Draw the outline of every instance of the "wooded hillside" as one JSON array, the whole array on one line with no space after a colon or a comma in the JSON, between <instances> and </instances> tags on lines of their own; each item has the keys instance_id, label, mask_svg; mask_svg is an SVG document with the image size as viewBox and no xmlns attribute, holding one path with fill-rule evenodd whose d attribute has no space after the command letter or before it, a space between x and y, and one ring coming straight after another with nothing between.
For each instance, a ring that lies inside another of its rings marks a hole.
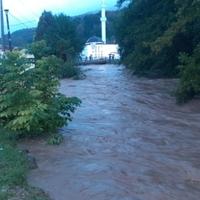
<instances>
[{"instance_id":1,"label":"wooded hillside","mask_svg":"<svg viewBox=\"0 0 200 200\"><path fill-rule=\"evenodd\" d=\"M135 74L153 77L181 77L181 82L177 92L178 100L180 101L184 101L200 93L200 61L199 57L200 45L200 1L198 0L131 0L127 8L122 11L117 30L117 38L121 48L123 63L134 71ZM126 2L126 0L119 0L119 4Z\"/></svg>"}]
</instances>

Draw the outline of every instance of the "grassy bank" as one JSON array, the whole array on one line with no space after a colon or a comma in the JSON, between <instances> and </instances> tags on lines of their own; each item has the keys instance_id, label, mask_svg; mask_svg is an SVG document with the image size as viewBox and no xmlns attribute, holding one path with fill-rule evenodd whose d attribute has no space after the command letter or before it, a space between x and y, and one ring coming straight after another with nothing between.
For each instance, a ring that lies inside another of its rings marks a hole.
<instances>
[{"instance_id":1,"label":"grassy bank","mask_svg":"<svg viewBox=\"0 0 200 200\"><path fill-rule=\"evenodd\" d=\"M15 139L11 137L11 135L3 130L1 128L0 131L0 200L47 200L49 199L46 194L40 190L35 188L31 187L27 184L26 177L28 170L28 164L27 159L25 153L22 152L17 148Z\"/></svg>"}]
</instances>

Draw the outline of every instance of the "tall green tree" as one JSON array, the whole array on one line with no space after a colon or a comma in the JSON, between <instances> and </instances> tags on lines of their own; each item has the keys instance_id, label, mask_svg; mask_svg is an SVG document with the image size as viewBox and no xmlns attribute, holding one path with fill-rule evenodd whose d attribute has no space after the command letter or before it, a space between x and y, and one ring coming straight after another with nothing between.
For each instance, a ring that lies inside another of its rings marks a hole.
<instances>
[{"instance_id":1,"label":"tall green tree","mask_svg":"<svg viewBox=\"0 0 200 200\"><path fill-rule=\"evenodd\" d=\"M80 40L77 36L75 26L71 18L62 14L58 15L54 15L50 12L43 11L42 16L41 16L36 30L35 41L39 41L43 40L47 43L46 44L49 49L49 54L53 54L62 59L66 62L66 61L70 61L76 57L80 52L82 48L82 46Z\"/></svg>"}]
</instances>

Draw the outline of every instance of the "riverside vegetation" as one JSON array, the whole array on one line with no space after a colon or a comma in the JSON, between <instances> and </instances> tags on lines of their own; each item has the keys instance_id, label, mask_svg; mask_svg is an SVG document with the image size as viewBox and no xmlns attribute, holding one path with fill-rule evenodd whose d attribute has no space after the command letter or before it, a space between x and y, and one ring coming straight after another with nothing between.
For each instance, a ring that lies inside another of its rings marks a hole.
<instances>
[{"instance_id":1,"label":"riverside vegetation","mask_svg":"<svg viewBox=\"0 0 200 200\"><path fill-rule=\"evenodd\" d=\"M116 36L121 48L122 58L122 62L127 66L133 70L135 74L142 76L155 77L166 77L170 78L175 77L181 78L179 84L176 94L178 102L182 103L187 101L200 94L200 59L199 55L200 49L200 37L199 33L200 29L200 0L129 0L119 0L118 3L121 6L128 1L128 6L121 11L121 15L118 19L119 22L117 28Z\"/></svg>"},{"instance_id":2,"label":"riverside vegetation","mask_svg":"<svg viewBox=\"0 0 200 200\"><path fill-rule=\"evenodd\" d=\"M34 69L32 68L28 60L18 52L14 52L10 53L7 53L3 59L1 59L0 72L0 128L1 126L0 135L0 199L5 200L15 197L19 199L42 200L49 199L42 191L29 187L26 182L26 174L28 170L27 165L27 161L24 153L20 152L16 146L16 139L26 137L44 135L52 135L48 142L50 144L56 144L62 142L62 137L57 134L57 129L71 121L71 114L80 103L79 99L75 97L67 97L58 92L59 81L58 76L58 72L59 60L54 56L43 57L40 59L36 60ZM9 131L13 131L7 136Z\"/></svg>"},{"instance_id":3,"label":"riverside vegetation","mask_svg":"<svg viewBox=\"0 0 200 200\"><path fill-rule=\"evenodd\" d=\"M19 194L19 199L39 200L48 198L46 195L36 189L29 187L26 182L27 164L26 156L16 148L16 139L23 137L48 134L54 134L48 141L49 144L56 144L62 141L62 138L55 134L58 128L63 126L71 120L71 115L75 110L76 107L80 105L81 101L75 97L70 98L63 95L58 91L59 83L59 78L77 76L80 70L73 67L77 56L83 47L83 43L79 39L77 33L77 28L71 18L64 15L54 15L50 12L45 11L40 18L34 39L34 43L30 46L29 50L35 57L34 68L28 59L16 51L7 53L0 61L0 162L0 199L8 199ZM185 102L200 94L200 34L200 1L196 0L130 0L127 7L123 8L117 15L117 29L116 37L120 45L123 63L134 71L137 75L153 77L180 77L179 85L176 93L178 102ZM119 0L119 5L121 5L127 0Z\"/></svg>"},{"instance_id":4,"label":"riverside vegetation","mask_svg":"<svg viewBox=\"0 0 200 200\"><path fill-rule=\"evenodd\" d=\"M8 52L0 59L0 146L0 200L16 198L18 199L43 200L49 199L42 191L28 186L26 182L26 175L28 168L26 155L18 149L16 145L17 139L25 137L32 137L44 135L51 136L48 140L48 144L57 144L63 141L62 135L58 135L58 128L62 127L72 120L71 114L75 111L76 107L80 105L81 101L75 97L67 97L59 92L59 78L63 77L62 72L72 63L78 49L73 50L72 44L60 39L57 48L58 52L52 52L53 48L50 44L47 36L42 38L31 45L29 50L35 57L34 62L28 59L18 51ZM59 19L66 24L67 22L68 30L71 26L66 17L61 15ZM60 43L65 44L63 47Z\"/></svg>"},{"instance_id":5,"label":"riverside vegetation","mask_svg":"<svg viewBox=\"0 0 200 200\"><path fill-rule=\"evenodd\" d=\"M16 148L16 142L14 134L2 129L0 129L0 200L18 199L23 200L49 200L49 197L42 191L36 188L31 187L27 184L26 179L26 175L28 171L28 164L26 156L24 153Z\"/></svg>"}]
</instances>

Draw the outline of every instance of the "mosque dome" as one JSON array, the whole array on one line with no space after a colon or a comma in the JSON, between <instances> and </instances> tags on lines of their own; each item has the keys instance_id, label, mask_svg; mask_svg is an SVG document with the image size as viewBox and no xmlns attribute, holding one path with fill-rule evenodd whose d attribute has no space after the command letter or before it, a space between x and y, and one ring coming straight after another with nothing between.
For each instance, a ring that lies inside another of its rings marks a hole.
<instances>
[{"instance_id":1,"label":"mosque dome","mask_svg":"<svg viewBox=\"0 0 200 200\"><path fill-rule=\"evenodd\" d=\"M100 37L94 36L92 37L90 37L87 41L87 43L103 43L102 39Z\"/></svg>"}]
</instances>

